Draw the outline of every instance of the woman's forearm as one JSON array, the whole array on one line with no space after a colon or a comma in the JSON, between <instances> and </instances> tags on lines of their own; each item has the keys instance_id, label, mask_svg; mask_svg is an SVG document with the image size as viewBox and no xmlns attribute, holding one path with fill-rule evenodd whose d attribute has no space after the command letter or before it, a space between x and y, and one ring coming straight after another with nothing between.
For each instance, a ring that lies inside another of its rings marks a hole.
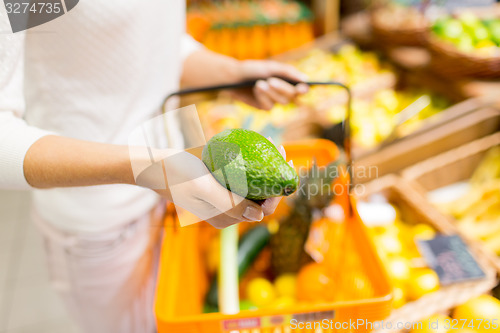
<instances>
[{"instance_id":1,"label":"woman's forearm","mask_svg":"<svg viewBox=\"0 0 500 333\"><path fill-rule=\"evenodd\" d=\"M269 60L246 60L242 61L226 56L215 53L206 49L200 49L189 55L184 62L181 80L183 86L188 87L195 87L234 83L241 81L255 79L259 79L252 91L247 90L239 91L232 91L235 97L255 107L262 109L271 109L274 103L286 104L294 99L296 95L306 93L309 87L304 84L293 85L278 78L289 79L295 81L306 81L307 77L291 65Z\"/></svg>"},{"instance_id":2,"label":"woman's forearm","mask_svg":"<svg viewBox=\"0 0 500 333\"><path fill-rule=\"evenodd\" d=\"M242 79L240 61L230 57L216 53L206 49L200 49L189 55L184 62L182 71L181 82L183 86L192 87L196 87L221 84L234 83Z\"/></svg>"},{"instance_id":3,"label":"woman's forearm","mask_svg":"<svg viewBox=\"0 0 500 333\"><path fill-rule=\"evenodd\" d=\"M36 188L83 186L110 184L135 184L134 177L131 165L128 147L123 146L90 142L58 136L45 136L34 143L27 152L24 162L24 171L25 177L29 184Z\"/></svg>"}]
</instances>

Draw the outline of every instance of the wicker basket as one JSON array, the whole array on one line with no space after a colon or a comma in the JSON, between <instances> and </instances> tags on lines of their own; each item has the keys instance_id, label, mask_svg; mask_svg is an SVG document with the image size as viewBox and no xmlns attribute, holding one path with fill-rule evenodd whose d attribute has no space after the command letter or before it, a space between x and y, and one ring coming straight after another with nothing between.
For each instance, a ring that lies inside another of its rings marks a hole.
<instances>
[{"instance_id":1,"label":"wicker basket","mask_svg":"<svg viewBox=\"0 0 500 333\"><path fill-rule=\"evenodd\" d=\"M421 26L409 28L392 26L389 24L385 24L378 19L377 16L380 12L386 10L382 7L381 9L375 10L371 13L371 23L372 31L376 44L384 47L407 46L424 46L426 41L426 34L428 29L428 25L423 16Z\"/></svg>"},{"instance_id":2,"label":"wicker basket","mask_svg":"<svg viewBox=\"0 0 500 333\"><path fill-rule=\"evenodd\" d=\"M500 145L500 131L493 134L461 146L414 165L406 169L402 173L402 177L412 184L412 186L424 196L429 191L461 181L469 179L487 151L492 147ZM500 273L500 259L494 253L488 253L488 255ZM463 237L468 237L465 233Z\"/></svg>"},{"instance_id":3,"label":"wicker basket","mask_svg":"<svg viewBox=\"0 0 500 333\"><path fill-rule=\"evenodd\" d=\"M500 57L482 57L469 53L462 52L446 41L442 41L431 35L427 35L427 45L432 54L430 67L433 71L442 76L450 78L470 77L477 78L487 78L491 79L500 78Z\"/></svg>"},{"instance_id":4,"label":"wicker basket","mask_svg":"<svg viewBox=\"0 0 500 333\"><path fill-rule=\"evenodd\" d=\"M478 244L473 241L465 239L469 249L487 276L481 280L455 284L441 287L438 291L424 296L417 300L409 303L398 309L393 311L390 317L384 320L384 329L379 332L404 332L405 330L397 329L397 323L407 323L417 322L436 313L443 312L453 308L476 296L483 294L491 290L497 283L497 273L488 256ZM389 175L366 184L364 197L376 193L381 193L386 196L388 200L398 206L401 214L406 220L429 224L443 234L457 234L458 232L450 221L429 204L424 197L407 182L403 179L393 175ZM388 325L392 325L393 329L388 329Z\"/></svg>"}]
</instances>

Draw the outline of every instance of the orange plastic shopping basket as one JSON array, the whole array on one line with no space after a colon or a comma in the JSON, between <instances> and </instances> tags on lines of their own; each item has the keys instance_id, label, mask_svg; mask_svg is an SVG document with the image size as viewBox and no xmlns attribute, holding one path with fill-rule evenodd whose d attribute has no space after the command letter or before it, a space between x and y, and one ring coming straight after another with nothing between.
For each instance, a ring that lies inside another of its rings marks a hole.
<instances>
[{"instance_id":1,"label":"orange plastic shopping basket","mask_svg":"<svg viewBox=\"0 0 500 333\"><path fill-rule=\"evenodd\" d=\"M354 213L345 224L349 230L344 236L342 241L337 244L339 254L346 253L342 258L349 258L342 262L344 272L336 271L335 281L340 281L339 290L343 296L341 301L315 304L302 304L282 309L262 309L241 311L237 314L229 315L218 313L203 313L203 306L209 283L203 252L210 237L215 234L213 228L204 222L180 228L174 209L169 209L166 219L156 294L155 310L158 333L223 333L236 332L249 333L324 332L343 332L362 333L371 331L373 323L384 319L390 314L392 302L392 289L385 271L366 229L356 212L353 199ZM320 166L338 158L338 149L332 141L319 139L314 139L285 144L288 159L292 159L296 168L306 165L310 166L313 160Z\"/></svg>"}]
</instances>

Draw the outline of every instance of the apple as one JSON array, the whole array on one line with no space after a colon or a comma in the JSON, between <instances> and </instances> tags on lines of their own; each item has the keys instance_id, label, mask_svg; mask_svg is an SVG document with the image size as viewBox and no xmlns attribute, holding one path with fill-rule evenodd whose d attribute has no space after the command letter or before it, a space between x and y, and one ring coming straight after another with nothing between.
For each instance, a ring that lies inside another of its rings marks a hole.
<instances>
[{"instance_id":1,"label":"apple","mask_svg":"<svg viewBox=\"0 0 500 333\"><path fill-rule=\"evenodd\" d=\"M443 25L442 29L441 36L449 40L454 40L460 37L460 36L464 31L463 26L459 20L455 19L447 19L446 21L442 23Z\"/></svg>"},{"instance_id":2,"label":"apple","mask_svg":"<svg viewBox=\"0 0 500 333\"><path fill-rule=\"evenodd\" d=\"M496 20L492 22L488 26L491 38L497 45L500 45L500 20Z\"/></svg>"}]
</instances>

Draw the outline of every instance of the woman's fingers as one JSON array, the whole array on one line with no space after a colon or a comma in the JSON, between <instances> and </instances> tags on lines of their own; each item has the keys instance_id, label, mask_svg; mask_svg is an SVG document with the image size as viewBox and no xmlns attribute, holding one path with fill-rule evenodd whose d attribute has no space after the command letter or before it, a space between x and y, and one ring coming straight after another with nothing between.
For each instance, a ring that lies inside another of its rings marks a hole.
<instances>
[{"instance_id":1,"label":"woman's fingers","mask_svg":"<svg viewBox=\"0 0 500 333\"><path fill-rule=\"evenodd\" d=\"M282 198L283 197L274 197L272 198L266 199L261 205L264 215L267 216L273 214L276 209Z\"/></svg>"},{"instance_id":2,"label":"woman's fingers","mask_svg":"<svg viewBox=\"0 0 500 333\"><path fill-rule=\"evenodd\" d=\"M269 85L275 93L279 94L285 101L290 101L296 96L297 92L295 86L285 81L278 78L272 77L267 80L267 81Z\"/></svg>"},{"instance_id":3,"label":"woman's fingers","mask_svg":"<svg viewBox=\"0 0 500 333\"><path fill-rule=\"evenodd\" d=\"M295 86L296 93L297 92L299 94L304 94L308 92L309 90L309 86L306 84L304 83L300 83Z\"/></svg>"},{"instance_id":4,"label":"woman's fingers","mask_svg":"<svg viewBox=\"0 0 500 333\"><path fill-rule=\"evenodd\" d=\"M299 92L295 86L287 82L277 78L270 78L267 80L259 80L256 85L256 96L259 101L261 101L263 107L267 109L271 108L275 103L286 104L290 103L295 97ZM299 85L299 87L303 87L303 85Z\"/></svg>"},{"instance_id":5,"label":"woman's fingers","mask_svg":"<svg viewBox=\"0 0 500 333\"><path fill-rule=\"evenodd\" d=\"M201 199L207 202L218 210L222 214L224 214L241 221L259 221L263 219L264 214L260 205L253 201L244 198L228 190L220 184L213 177L209 177L203 181L208 182L204 185L207 190L201 193ZM240 176L246 176L244 173Z\"/></svg>"},{"instance_id":6,"label":"woman's fingers","mask_svg":"<svg viewBox=\"0 0 500 333\"><path fill-rule=\"evenodd\" d=\"M287 79L298 82L307 81L307 76L291 65L273 61L247 60L242 63L242 78L269 78L259 80L254 90L254 95L255 99L258 103L260 108L268 110L272 108L275 103L286 104L290 103L297 95L306 93L308 90L308 85L301 83L294 85L282 79Z\"/></svg>"},{"instance_id":7,"label":"woman's fingers","mask_svg":"<svg viewBox=\"0 0 500 333\"><path fill-rule=\"evenodd\" d=\"M254 89L254 93L255 97L259 103L259 107L262 109L266 110L270 110L274 105L275 101L270 97L269 93L271 89L267 81L263 80L259 80L255 86Z\"/></svg>"},{"instance_id":8,"label":"woman's fingers","mask_svg":"<svg viewBox=\"0 0 500 333\"><path fill-rule=\"evenodd\" d=\"M303 94L307 92L309 88L305 83L300 83L295 86L279 78L272 77L266 80L259 80L254 90L256 98L261 104L261 108L268 110L276 103L283 104L287 104L293 101L297 95Z\"/></svg>"},{"instance_id":9,"label":"woman's fingers","mask_svg":"<svg viewBox=\"0 0 500 333\"><path fill-rule=\"evenodd\" d=\"M281 95L286 97L288 100L292 100L296 95L305 93L309 90L309 86L304 83L298 83L297 85L293 85L279 78L289 79L293 81L304 82L308 80L308 76L303 73L291 65L273 61L268 61L267 63L268 69L267 76L269 76L268 82L275 92Z\"/></svg>"},{"instance_id":10,"label":"woman's fingers","mask_svg":"<svg viewBox=\"0 0 500 333\"><path fill-rule=\"evenodd\" d=\"M270 136L266 138L278 149L278 150L284 159L286 160L286 152L284 146L282 145L278 147L272 138Z\"/></svg>"},{"instance_id":11,"label":"woman's fingers","mask_svg":"<svg viewBox=\"0 0 500 333\"><path fill-rule=\"evenodd\" d=\"M262 108L261 103L257 98L256 88L254 86L253 91L251 89L249 93L230 92L234 97L247 104L255 108L260 109Z\"/></svg>"},{"instance_id":12,"label":"woman's fingers","mask_svg":"<svg viewBox=\"0 0 500 333\"><path fill-rule=\"evenodd\" d=\"M225 214L221 214L212 218L206 219L206 221L214 227L218 229L223 229L232 225L242 222L242 221L231 217Z\"/></svg>"},{"instance_id":13,"label":"woman's fingers","mask_svg":"<svg viewBox=\"0 0 500 333\"><path fill-rule=\"evenodd\" d=\"M278 150L284 159L286 160L286 152L283 145L281 145L278 149Z\"/></svg>"},{"instance_id":14,"label":"woman's fingers","mask_svg":"<svg viewBox=\"0 0 500 333\"><path fill-rule=\"evenodd\" d=\"M273 61L267 61L268 69L268 76L276 76L285 78L296 81L307 81L308 79L307 75L303 73L291 65L279 62Z\"/></svg>"}]
</instances>

